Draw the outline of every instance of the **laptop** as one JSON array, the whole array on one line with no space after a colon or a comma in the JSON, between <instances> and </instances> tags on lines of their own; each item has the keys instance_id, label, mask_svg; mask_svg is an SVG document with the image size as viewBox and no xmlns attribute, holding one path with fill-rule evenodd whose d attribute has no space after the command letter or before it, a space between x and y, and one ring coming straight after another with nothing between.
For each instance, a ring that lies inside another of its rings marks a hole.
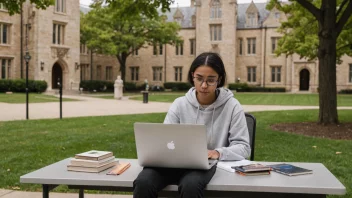
<instances>
[{"instance_id":1,"label":"laptop","mask_svg":"<svg viewBox=\"0 0 352 198\"><path fill-rule=\"evenodd\" d=\"M184 168L187 169L209 169L218 162L215 160L208 160L208 155L206 131L205 125L185 124L174 124L152 123L134 123L134 131L137 151L138 161L141 166L146 167Z\"/></svg>"}]
</instances>

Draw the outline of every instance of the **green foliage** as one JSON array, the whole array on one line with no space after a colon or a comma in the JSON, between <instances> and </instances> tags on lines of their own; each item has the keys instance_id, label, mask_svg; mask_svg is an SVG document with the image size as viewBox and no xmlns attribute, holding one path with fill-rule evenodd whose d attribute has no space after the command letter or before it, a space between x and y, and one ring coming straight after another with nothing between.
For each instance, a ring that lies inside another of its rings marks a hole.
<instances>
[{"instance_id":1,"label":"green foliage","mask_svg":"<svg viewBox=\"0 0 352 198\"><path fill-rule=\"evenodd\" d=\"M352 89L344 89L342 90L341 90L337 93L342 94L352 94Z\"/></svg>"},{"instance_id":2,"label":"green foliage","mask_svg":"<svg viewBox=\"0 0 352 198\"><path fill-rule=\"evenodd\" d=\"M16 92L26 92L26 81L23 79L14 80L10 79L3 79L1 80L0 81L0 92L5 92L9 91ZM35 92L40 93L46 91L47 87L47 85L46 81L36 80L28 80L28 84L29 92Z\"/></svg>"},{"instance_id":3,"label":"green foliage","mask_svg":"<svg viewBox=\"0 0 352 198\"><path fill-rule=\"evenodd\" d=\"M176 22L165 22L161 17L157 16L150 18L140 14L132 15L124 18L121 13L125 11L124 3L132 3L129 1L122 1L121 7L116 7L112 5L106 6L102 6L98 3L93 4L91 11L81 17L81 42L87 44L88 48L93 49L98 53L116 56L120 64L121 78L125 80L125 75L126 59L133 51L154 43L173 44L181 39L177 34L180 27Z\"/></svg>"},{"instance_id":4,"label":"green foliage","mask_svg":"<svg viewBox=\"0 0 352 198\"><path fill-rule=\"evenodd\" d=\"M236 90L238 92L286 92L286 90L285 88L277 87L264 87L250 86L246 83L232 83L230 84L229 85L229 89L232 90Z\"/></svg>"},{"instance_id":5,"label":"green foliage","mask_svg":"<svg viewBox=\"0 0 352 198\"><path fill-rule=\"evenodd\" d=\"M8 11L10 15L19 14L21 10L21 5L27 0L2 0L0 1ZM35 4L36 8L41 9L45 9L51 5L53 5L55 4L55 0L30 0L31 5L32 4Z\"/></svg>"},{"instance_id":6,"label":"green foliage","mask_svg":"<svg viewBox=\"0 0 352 198\"><path fill-rule=\"evenodd\" d=\"M290 55L296 53L302 58L306 58L310 60L313 60L317 58L319 45L319 27L318 20L314 17L312 13L305 8L295 0L290 1L290 3L282 3L278 0L270 0L267 6L268 10L277 9L285 13L288 21L282 21L278 32L282 33L283 37L279 41L278 47L275 52L278 56L282 54ZM337 51L336 61L340 64L340 60L343 55L352 56L352 17L350 15L348 20L337 39L336 47ZM321 0L309 0L316 8L320 8L321 4ZM342 1L337 0L338 7L340 6ZM340 14L337 18L338 21L341 16Z\"/></svg>"},{"instance_id":7,"label":"green foliage","mask_svg":"<svg viewBox=\"0 0 352 198\"><path fill-rule=\"evenodd\" d=\"M190 83L180 82L166 82L168 83L164 83L164 87L167 89L171 89L173 91L185 91L189 90L192 86Z\"/></svg>"},{"instance_id":8,"label":"green foliage","mask_svg":"<svg viewBox=\"0 0 352 198\"><path fill-rule=\"evenodd\" d=\"M98 92L109 91L114 91L114 83L112 82L107 81L91 80L87 80L85 81L81 81L80 84L80 88L83 88L83 91L88 91L92 92L94 91Z\"/></svg>"},{"instance_id":9,"label":"green foliage","mask_svg":"<svg viewBox=\"0 0 352 198\"><path fill-rule=\"evenodd\" d=\"M228 88L231 90L237 90L235 91L242 90L248 90L248 86L249 87L247 83L230 83L229 85L228 83Z\"/></svg>"}]
</instances>

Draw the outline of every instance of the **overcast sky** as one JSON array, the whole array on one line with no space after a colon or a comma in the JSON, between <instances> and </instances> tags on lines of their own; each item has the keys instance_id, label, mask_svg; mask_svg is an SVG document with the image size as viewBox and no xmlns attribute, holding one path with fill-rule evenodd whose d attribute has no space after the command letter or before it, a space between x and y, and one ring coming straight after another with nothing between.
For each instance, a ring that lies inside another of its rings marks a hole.
<instances>
[{"instance_id":1,"label":"overcast sky","mask_svg":"<svg viewBox=\"0 0 352 198\"><path fill-rule=\"evenodd\" d=\"M175 0L175 3L170 7L176 7L178 2L178 4L180 7L190 6L190 0ZM84 5L88 5L87 6L93 1L91 0L80 0L80 4ZM252 0L241 0L237 0L238 3L250 3ZM256 4L257 3L263 2L267 2L267 0L253 0Z\"/></svg>"}]
</instances>

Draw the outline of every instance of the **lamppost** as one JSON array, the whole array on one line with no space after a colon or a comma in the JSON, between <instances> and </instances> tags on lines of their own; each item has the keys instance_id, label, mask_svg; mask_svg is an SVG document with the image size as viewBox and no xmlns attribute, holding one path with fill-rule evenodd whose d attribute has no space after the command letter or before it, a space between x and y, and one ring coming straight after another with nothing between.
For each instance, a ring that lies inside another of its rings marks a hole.
<instances>
[{"instance_id":1,"label":"lamppost","mask_svg":"<svg viewBox=\"0 0 352 198\"><path fill-rule=\"evenodd\" d=\"M28 112L28 100L29 100L28 96L29 92L28 87L28 65L29 61L31 58L31 57L28 51L26 51L26 53L24 57L26 64L26 117L27 121L29 119Z\"/></svg>"}]
</instances>

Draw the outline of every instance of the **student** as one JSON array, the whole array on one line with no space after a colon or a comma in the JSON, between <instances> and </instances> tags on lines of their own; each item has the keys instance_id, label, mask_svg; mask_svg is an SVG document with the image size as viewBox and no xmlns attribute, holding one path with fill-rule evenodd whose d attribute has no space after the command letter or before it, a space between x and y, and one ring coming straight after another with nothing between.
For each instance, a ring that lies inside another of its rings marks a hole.
<instances>
[{"instance_id":1,"label":"student","mask_svg":"<svg viewBox=\"0 0 352 198\"><path fill-rule=\"evenodd\" d=\"M226 80L226 72L222 61L219 55L215 53L201 53L193 62L188 74L188 81L194 86L187 92L185 96L177 98L171 106L164 120L164 124L174 123L205 124L207 129L207 138L208 158L223 160L241 160L249 157L250 153L249 136L244 112L239 102L233 97L233 93L230 90L223 88ZM214 175L216 170L216 166L208 170L161 168L144 167L144 168L133 183L134 193L134 198L145 197L145 198L156 197L159 191L169 184L178 184L178 191L181 197L187 197L192 198L199 197L203 197L204 189Z\"/></svg>"}]
</instances>

